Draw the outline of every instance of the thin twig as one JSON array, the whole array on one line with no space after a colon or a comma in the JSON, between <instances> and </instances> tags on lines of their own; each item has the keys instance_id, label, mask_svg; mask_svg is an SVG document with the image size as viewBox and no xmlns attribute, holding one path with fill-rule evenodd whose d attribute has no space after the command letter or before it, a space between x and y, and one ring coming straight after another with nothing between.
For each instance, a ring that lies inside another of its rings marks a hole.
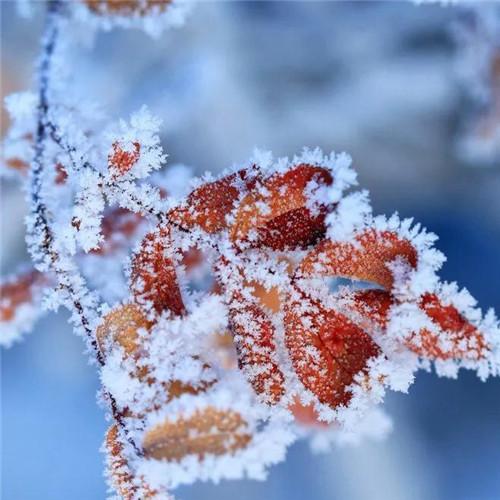
<instances>
[{"instance_id":1,"label":"thin twig","mask_svg":"<svg viewBox=\"0 0 500 500\"><path fill-rule=\"evenodd\" d=\"M74 285L74 278L80 276L75 272L71 273L61 265L61 258L56 248L54 237L50 227L47 207L43 198L43 183L44 163L47 141L49 137L54 138L52 132L55 128L49 119L49 100L50 74L52 69L54 52L59 35L59 19L62 2L58 0L50 0L48 4L48 14L45 35L43 41L39 72L39 98L35 150L31 172L30 196L32 221L31 232L40 231L42 236L39 248L35 249L49 258L48 265L58 278L60 288L64 289L69 296L73 311L75 312L95 354L99 366L104 366L104 358L95 338L86 309L79 298ZM115 398L111 394L107 393L113 418L123 430L129 442L138 454L142 456L142 452L128 433L122 416L118 410ZM34 255L36 261L38 256Z\"/></svg>"},{"instance_id":2,"label":"thin twig","mask_svg":"<svg viewBox=\"0 0 500 500\"><path fill-rule=\"evenodd\" d=\"M33 229L41 232L43 236L40 251L49 258L51 267L58 276L60 285L68 293L74 309L95 353L98 363L102 366L105 362L93 334L84 306L78 297L69 272L60 266L60 256L55 248L54 237L50 228L47 213L47 208L42 196L43 184L44 158L46 148L48 115L49 111L49 100L48 95L53 56L59 33L58 15L62 5L59 0L53 0L48 3L48 15L46 31L42 48L42 54L39 72L39 99L35 151L31 173L31 212L34 217Z\"/></svg>"}]
</instances>

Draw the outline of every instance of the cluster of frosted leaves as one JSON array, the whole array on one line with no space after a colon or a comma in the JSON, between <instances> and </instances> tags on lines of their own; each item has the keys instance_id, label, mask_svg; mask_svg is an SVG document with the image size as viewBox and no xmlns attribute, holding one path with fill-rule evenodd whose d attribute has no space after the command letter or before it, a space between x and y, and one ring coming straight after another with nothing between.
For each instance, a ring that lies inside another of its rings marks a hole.
<instances>
[{"instance_id":1,"label":"cluster of frosted leaves","mask_svg":"<svg viewBox=\"0 0 500 500\"><path fill-rule=\"evenodd\" d=\"M192 191L183 193L186 169L172 166L160 177L165 160L158 136L159 123L145 108L114 126L104 128L93 108L62 97L50 107L51 130L44 157L43 192L54 240L55 265L44 251L44 235L28 217L29 243L36 267L0 284L0 343L8 345L31 328L41 311L39 305L45 288L45 306L54 307L67 299L58 283L70 284L83 307L94 309L98 299L86 291L86 284L98 289L101 297L115 306L101 305L100 316L89 320L95 328L94 343L101 358L102 397L113 409L114 422L105 438L110 484L122 498L170 498L172 488L198 480L249 477L263 480L269 466L284 459L287 447L297 438L310 436L312 448L319 450L369 437L379 437L388 431L391 423L379 407L387 389L406 391L418 370L434 367L439 375L455 377L460 367L476 370L481 379L498 374L500 331L493 312L482 315L471 296L453 283L441 283L436 274L444 258L433 246L436 237L406 220L373 216L366 191L348 192L357 182L349 157L306 150L298 158L274 160L268 153L257 153L243 168L192 181ZM72 29L75 18L102 27L137 25L155 34L163 22L175 24L177 2L98 0L67 3L74 16L60 25L63 30ZM33 153L37 100L30 92L11 97L8 102L13 124L7 137L2 170L25 179ZM53 78L52 94L62 91L63 78ZM54 64L62 72L64 58L56 49ZM151 216L160 223L152 229L147 222ZM123 275L131 247L135 249ZM49 270L57 266L58 280Z\"/></svg>"},{"instance_id":2,"label":"cluster of frosted leaves","mask_svg":"<svg viewBox=\"0 0 500 500\"><path fill-rule=\"evenodd\" d=\"M200 480L246 477L264 479L269 466L284 459L287 447L297 438L309 436L312 448L321 450L367 437L378 438L390 429L390 422L378 407L387 389L406 391L418 369L434 367L439 374L454 377L460 367L476 370L482 379L498 373L498 322L491 311L483 317L471 296L453 284L441 283L436 274L444 258L433 246L435 238L407 220L373 216L366 191L350 191L357 181L348 156L306 150L296 158L274 160L269 153L258 153L241 168L191 181L191 189L186 190L188 170L176 165L160 173L166 159L158 138L159 121L144 108L118 124L99 128L91 113L69 116L64 103L52 111L54 133L44 155L47 167L42 180L59 274L70 283L83 306L95 309L96 297L85 290L88 283L113 307L101 303L100 317L90 318L101 360L102 397L113 407L115 420L106 437L110 484L124 498L166 498L174 487ZM42 251L44 235L28 217L32 251L37 271L29 270L1 285L0 343L8 345L31 328L41 311L42 290L49 308L67 300L50 269L54 267ZM37 104L30 94L17 94L8 103L14 122L6 144L25 141L16 153L27 162L31 154ZM147 219L160 222L151 229ZM76 121L85 132L72 127Z\"/></svg>"},{"instance_id":3,"label":"cluster of frosted leaves","mask_svg":"<svg viewBox=\"0 0 500 500\"><path fill-rule=\"evenodd\" d=\"M464 159L473 165L497 165L500 161L500 6L495 3L480 3L476 5L471 3L463 12L461 22L456 25L455 33L458 47L457 68L464 90L469 101L471 109L468 115L459 145L459 152Z\"/></svg>"},{"instance_id":4,"label":"cluster of frosted leaves","mask_svg":"<svg viewBox=\"0 0 500 500\"><path fill-rule=\"evenodd\" d=\"M364 436L379 437L390 429L390 422L378 407L387 389L406 392L417 371L434 366L439 375L455 377L459 368L475 369L481 379L498 374L500 330L492 310L483 316L471 296L453 283L441 283L436 274L445 257L432 246L436 238L408 220L372 216L366 192L345 192L357 183L347 155L324 156L319 150L305 150L299 157L275 160L268 154L259 153L241 169L228 171L214 180L209 176L194 181L191 193L168 209L158 226L146 234L134 253L129 266L130 297L105 313L97 330L97 340L105 358L101 382L113 397L125 424L126 433L113 426L105 443L110 456L110 479L120 491L128 488L130 498L152 495L160 497L179 485L201 480L265 477L268 466L283 459L287 446L299 437L310 436L313 449L324 450L333 445L355 442Z\"/></svg>"}]
</instances>

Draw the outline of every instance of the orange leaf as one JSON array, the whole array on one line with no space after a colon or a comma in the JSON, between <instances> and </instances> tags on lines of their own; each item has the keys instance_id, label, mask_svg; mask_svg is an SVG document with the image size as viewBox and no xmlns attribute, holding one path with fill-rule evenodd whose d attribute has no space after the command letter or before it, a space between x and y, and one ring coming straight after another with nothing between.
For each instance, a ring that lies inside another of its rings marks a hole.
<instances>
[{"instance_id":1,"label":"orange leaf","mask_svg":"<svg viewBox=\"0 0 500 500\"><path fill-rule=\"evenodd\" d=\"M141 328L148 330L152 327L152 323L148 321L141 308L134 304L125 304L114 309L104 316L102 322L96 329L96 338L101 352L105 354L107 346L116 343L120 345L125 351L127 355L134 355L139 356L138 347L139 338L138 331Z\"/></svg>"},{"instance_id":2,"label":"orange leaf","mask_svg":"<svg viewBox=\"0 0 500 500\"><path fill-rule=\"evenodd\" d=\"M353 382L355 375L364 369L368 360L373 357L379 355L379 349L369 336L360 328L339 312L324 309L319 303L308 298L296 288L299 298L293 299L285 305L285 342L290 354L293 366L303 385L317 396L319 401L334 408L340 405L348 405L352 395L346 388Z\"/></svg>"},{"instance_id":3,"label":"orange leaf","mask_svg":"<svg viewBox=\"0 0 500 500\"><path fill-rule=\"evenodd\" d=\"M284 377L275 358L276 347L274 340L274 328L271 322L259 305L243 298L242 294L235 293L229 308L230 328L233 334L240 368L246 373L249 380L256 393L263 396L268 403L274 404L279 401L284 392Z\"/></svg>"},{"instance_id":4,"label":"orange leaf","mask_svg":"<svg viewBox=\"0 0 500 500\"><path fill-rule=\"evenodd\" d=\"M427 358L444 360L451 359L481 359L486 357L489 348L481 332L473 325L452 305L444 306L436 295L427 293L421 299L420 306L435 324L442 329L446 337L446 348L443 344L443 334L437 334L425 329L409 339L408 346L418 354Z\"/></svg>"},{"instance_id":5,"label":"orange leaf","mask_svg":"<svg viewBox=\"0 0 500 500\"><path fill-rule=\"evenodd\" d=\"M406 342L406 346L420 356L431 360L468 359L476 360L485 358L490 349L481 332L473 325L452 305L443 305L436 294L427 293L422 296L419 306L427 315L442 331L436 333L424 328L410 336ZM361 316L361 325L365 320L367 323L374 322L379 326L385 328L387 324L389 310L394 301L390 293L382 290L365 290L354 293L353 310Z\"/></svg>"},{"instance_id":6,"label":"orange leaf","mask_svg":"<svg viewBox=\"0 0 500 500\"><path fill-rule=\"evenodd\" d=\"M174 263L172 259L165 256L165 252L171 249L170 226L160 226L158 230L147 234L143 241L140 249L133 259L131 278L133 292L140 303L146 302L152 304L158 314L168 309L175 315L182 315L186 312L178 282Z\"/></svg>"},{"instance_id":7,"label":"orange leaf","mask_svg":"<svg viewBox=\"0 0 500 500\"><path fill-rule=\"evenodd\" d=\"M206 454L217 455L233 454L237 451L246 447L251 440L251 435L248 428L248 424L238 412L231 410L222 410L211 407L196 410L189 418L181 416L176 419L167 420L147 431L143 443L144 452L146 457L162 460L181 461L185 456L196 455L202 460Z\"/></svg>"},{"instance_id":8,"label":"orange leaf","mask_svg":"<svg viewBox=\"0 0 500 500\"><path fill-rule=\"evenodd\" d=\"M131 151L125 151L116 141L112 146L113 152L108 155L108 161L109 169L116 175L123 175L129 171L139 159L140 155L140 145L137 141L133 143L134 149Z\"/></svg>"},{"instance_id":9,"label":"orange leaf","mask_svg":"<svg viewBox=\"0 0 500 500\"><path fill-rule=\"evenodd\" d=\"M244 242L253 248L263 246L281 250L290 247L305 247L321 238L325 232L324 220L326 213L326 207L318 207L318 213L314 214L307 207L306 189L309 182L315 180L320 184L332 184L332 177L326 169L305 164L301 164L285 173L273 175L259 184L244 198L238 208L235 221L231 229L231 240L236 243Z\"/></svg>"},{"instance_id":10,"label":"orange leaf","mask_svg":"<svg viewBox=\"0 0 500 500\"><path fill-rule=\"evenodd\" d=\"M240 170L240 171L213 182L204 184L189 194L184 205L173 210L169 214L169 219L187 229L189 229L197 226L210 234L217 232L223 229L227 226L225 219L226 215L230 213L241 193L242 188L246 190L251 189L255 184L255 177L249 174L249 170Z\"/></svg>"},{"instance_id":11,"label":"orange leaf","mask_svg":"<svg viewBox=\"0 0 500 500\"><path fill-rule=\"evenodd\" d=\"M394 302L393 298L390 292L384 290L374 289L369 289L365 290L358 290L354 292L351 307L359 316L360 325L362 325L369 331L373 325L384 328L387 326L389 310ZM358 325L358 320L355 321Z\"/></svg>"},{"instance_id":12,"label":"orange leaf","mask_svg":"<svg viewBox=\"0 0 500 500\"><path fill-rule=\"evenodd\" d=\"M369 229L357 237L357 245L350 243L325 240L319 243L305 258L301 264L300 271L305 276L335 276L344 277L376 283L389 290L393 287L393 275L386 265L398 257L404 258L414 269L417 264L417 252L410 242L389 231L378 232L374 229Z\"/></svg>"}]
</instances>

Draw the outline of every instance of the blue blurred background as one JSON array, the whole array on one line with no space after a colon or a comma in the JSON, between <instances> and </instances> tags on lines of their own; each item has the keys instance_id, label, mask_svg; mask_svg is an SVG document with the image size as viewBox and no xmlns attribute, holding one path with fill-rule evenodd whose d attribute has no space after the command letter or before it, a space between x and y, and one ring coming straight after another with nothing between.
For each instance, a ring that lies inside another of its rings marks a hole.
<instances>
[{"instance_id":1,"label":"blue blurred background","mask_svg":"<svg viewBox=\"0 0 500 500\"><path fill-rule=\"evenodd\" d=\"M361 185L370 190L375 212L413 216L441 237L437 245L448 257L441 276L467 287L484 309L493 306L500 312L500 166L481 167L461 160L455 142L468 104L455 70L457 55L451 29L460 17L459 7L397 2L278 2L223 2L199 4L183 28L171 31L155 41L138 32L117 31L101 35L79 64L78 86L104 103L112 117L124 116L144 103L164 119L164 143L170 163L183 162L198 171L216 171L249 157L254 146L270 149L277 155L292 155L305 146L320 146L325 150L347 151L352 155ZM394 429L386 441L338 448L326 455L312 455L304 442L291 447L287 461L271 470L268 482L226 482L217 486L202 484L178 490L180 499L222 499L481 500L500 499L500 379L482 383L470 373L462 372L456 381L437 378L434 374L420 373L409 394L389 394L385 406L394 419ZM2 425L2 497L6 500L74 500L105 497L101 446L106 424L95 399L98 383L94 367L88 365L81 340L72 334L63 313L46 317L24 341L1 353ZM2 94L30 87L42 19L41 10L28 20L18 17L11 2L2 1ZM13 182L2 183L2 274L8 273L26 258L22 218L26 210L22 194Z\"/></svg>"}]
</instances>

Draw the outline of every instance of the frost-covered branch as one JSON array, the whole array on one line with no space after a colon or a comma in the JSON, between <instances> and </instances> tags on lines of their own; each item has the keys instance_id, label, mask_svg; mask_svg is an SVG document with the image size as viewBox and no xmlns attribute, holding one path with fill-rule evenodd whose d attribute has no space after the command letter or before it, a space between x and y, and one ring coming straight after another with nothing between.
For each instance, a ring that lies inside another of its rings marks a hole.
<instances>
[{"instance_id":1,"label":"frost-covered branch","mask_svg":"<svg viewBox=\"0 0 500 500\"><path fill-rule=\"evenodd\" d=\"M38 270L43 273L49 272L55 275L57 282L57 289L62 292L60 299L72 312L71 318L76 330L81 332L86 338L99 365L104 366L104 359L94 335L97 312L97 301L95 295L88 290L84 279L69 255L65 255L63 248L58 242L51 227L50 217L44 194L44 175L47 161L46 156L47 141L55 127L50 121L51 91L53 64L53 57L59 35L62 5L61 1L50 1L48 5L48 12L39 68L39 91L38 114L34 150L34 157L30 174L30 214L27 218L27 226L29 249ZM112 414L119 426L125 428L122 416L118 411L114 396L106 392L105 397L109 402ZM126 436L137 452L141 451L127 434Z\"/></svg>"},{"instance_id":2,"label":"frost-covered branch","mask_svg":"<svg viewBox=\"0 0 500 500\"><path fill-rule=\"evenodd\" d=\"M32 325L41 296L48 307L67 306L76 331L84 337L97 363L102 383L102 400L114 418L105 440L110 484L123 499L168 498L173 487L198 481L242 478L264 479L270 466L284 459L288 446L298 438L309 437L313 448L325 450L336 444L384 436L391 424L379 408L387 390L407 392L419 370L434 368L440 376L456 377L460 369L474 369L482 380L500 373L500 329L493 310L483 315L470 295L455 284L442 282L437 274L445 258L434 246L436 238L411 220L373 215L368 192L356 190L357 180L349 155L306 149L293 158L274 159L271 153L256 151L250 160L215 177L209 174L192 180L186 167L165 166L166 160L159 138L160 121L144 106L127 120L108 121L68 91L70 56L77 43L71 36L73 23L87 23L95 29L116 26L141 26L149 32L175 24L177 2L140 0L114 2L100 0L81 2L50 1L38 72L37 93L12 96L8 105L17 117L9 140L24 172L27 154L32 153L28 184L27 241L35 269L3 283L0 324L23 333ZM7 333L1 343L10 344L16 333Z\"/></svg>"},{"instance_id":3,"label":"frost-covered branch","mask_svg":"<svg viewBox=\"0 0 500 500\"><path fill-rule=\"evenodd\" d=\"M34 148L34 156L32 166L30 170L30 214L27 219L28 236L30 243L29 248L33 259L40 272L54 271L58 282L58 286L67 293L67 298L73 311L73 322L86 336L95 354L97 361L102 365L102 356L93 337L92 321L95 321L96 309L95 300L85 286L85 282L72 263L61 255L51 228L47 206L44 199L44 174L46 162L45 158L47 141L50 135L49 127L50 87L51 82L52 60L59 33L59 22L62 5L61 1L50 1L48 5L48 13L39 66L39 88L38 115Z\"/></svg>"}]
</instances>

